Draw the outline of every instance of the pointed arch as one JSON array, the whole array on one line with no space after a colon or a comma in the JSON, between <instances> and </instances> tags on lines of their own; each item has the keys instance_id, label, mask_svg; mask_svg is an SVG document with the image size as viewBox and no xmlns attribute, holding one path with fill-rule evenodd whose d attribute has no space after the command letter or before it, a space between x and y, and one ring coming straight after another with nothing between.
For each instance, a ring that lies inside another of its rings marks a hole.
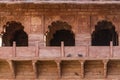
<instances>
[{"instance_id":1,"label":"pointed arch","mask_svg":"<svg viewBox=\"0 0 120 80\"><path fill-rule=\"evenodd\" d=\"M51 25L48 26L49 30L48 34L47 35L46 42L47 40L47 46L60 46L62 40L63 41L64 41L65 46L74 46L75 44L75 36L71 29L72 28L71 25L70 25L66 22L58 21L54 21L56 22L52 22Z\"/></svg>"},{"instance_id":2,"label":"pointed arch","mask_svg":"<svg viewBox=\"0 0 120 80\"><path fill-rule=\"evenodd\" d=\"M101 20L103 21L99 21L95 27L95 31L93 31L92 36L92 45L95 46L109 46L110 45L110 41L113 41L113 45L116 46L118 45L118 35L116 31L115 30L115 26L112 24L113 23L105 20Z\"/></svg>"},{"instance_id":3,"label":"pointed arch","mask_svg":"<svg viewBox=\"0 0 120 80\"><path fill-rule=\"evenodd\" d=\"M24 26L19 22L13 21L9 21L11 22L7 22L6 25L3 26L3 27L5 31L3 33L2 39L4 47L5 46L12 46L13 45L13 41L17 42L16 43L16 46L28 46L28 36L26 32L24 30Z\"/></svg>"}]
</instances>

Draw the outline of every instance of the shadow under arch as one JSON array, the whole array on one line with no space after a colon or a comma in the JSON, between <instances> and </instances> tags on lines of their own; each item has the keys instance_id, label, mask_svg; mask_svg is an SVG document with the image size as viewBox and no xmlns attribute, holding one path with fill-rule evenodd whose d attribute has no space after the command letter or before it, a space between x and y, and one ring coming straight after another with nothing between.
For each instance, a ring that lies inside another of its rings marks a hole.
<instances>
[{"instance_id":1,"label":"shadow under arch","mask_svg":"<svg viewBox=\"0 0 120 80\"><path fill-rule=\"evenodd\" d=\"M71 25L70 25L66 22L58 21L54 21L56 22L52 22L51 25L48 26L49 30L49 32L47 34L46 38L47 46L60 46L61 45L61 41L64 41L65 46L75 46L75 36L71 29L72 28Z\"/></svg>"},{"instance_id":2,"label":"shadow under arch","mask_svg":"<svg viewBox=\"0 0 120 80\"><path fill-rule=\"evenodd\" d=\"M16 43L16 46L28 46L28 36L26 32L24 30L24 26L19 22L13 21L9 21L11 22L7 22L6 25L3 26L4 31L3 32L2 40L3 46L12 46L13 45L13 41L17 42Z\"/></svg>"},{"instance_id":3,"label":"shadow under arch","mask_svg":"<svg viewBox=\"0 0 120 80\"><path fill-rule=\"evenodd\" d=\"M105 20L101 20L103 21L99 21L95 27L95 31L93 31L92 35L92 39L91 43L92 41L92 46L109 46L110 45L110 41L113 41L113 46L117 46L118 44L118 35L116 31L115 30L115 26L112 24L113 23Z\"/></svg>"}]
</instances>

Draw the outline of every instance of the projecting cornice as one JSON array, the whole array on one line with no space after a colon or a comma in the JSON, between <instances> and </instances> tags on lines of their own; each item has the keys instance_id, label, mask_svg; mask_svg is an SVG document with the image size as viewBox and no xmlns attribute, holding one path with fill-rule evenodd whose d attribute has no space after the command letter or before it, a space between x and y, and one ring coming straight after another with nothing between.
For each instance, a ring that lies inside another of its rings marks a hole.
<instances>
[{"instance_id":1,"label":"projecting cornice","mask_svg":"<svg viewBox=\"0 0 120 80\"><path fill-rule=\"evenodd\" d=\"M120 1L118 0L0 0L0 3L12 3L10 4L19 3L33 3L44 4L48 3L52 4L56 3L54 4L59 3L57 4L66 3L70 4L68 3L77 4L120 4Z\"/></svg>"}]
</instances>

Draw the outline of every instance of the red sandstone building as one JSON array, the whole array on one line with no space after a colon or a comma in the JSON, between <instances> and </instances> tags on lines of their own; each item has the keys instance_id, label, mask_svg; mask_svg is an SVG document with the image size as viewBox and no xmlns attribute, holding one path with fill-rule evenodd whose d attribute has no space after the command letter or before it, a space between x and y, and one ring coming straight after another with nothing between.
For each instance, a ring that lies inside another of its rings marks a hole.
<instances>
[{"instance_id":1,"label":"red sandstone building","mask_svg":"<svg viewBox=\"0 0 120 80\"><path fill-rule=\"evenodd\" d=\"M120 80L120 47L119 45L120 39L119 35L120 31L120 0L0 0L0 29L2 41L2 47L0 47L0 80Z\"/></svg>"}]
</instances>

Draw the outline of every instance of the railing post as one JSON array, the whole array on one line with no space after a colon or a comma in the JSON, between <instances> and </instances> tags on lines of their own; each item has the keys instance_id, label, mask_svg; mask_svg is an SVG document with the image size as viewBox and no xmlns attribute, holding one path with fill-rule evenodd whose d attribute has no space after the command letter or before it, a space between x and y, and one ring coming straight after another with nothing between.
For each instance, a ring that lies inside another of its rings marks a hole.
<instances>
[{"instance_id":1,"label":"railing post","mask_svg":"<svg viewBox=\"0 0 120 80\"><path fill-rule=\"evenodd\" d=\"M64 42L62 40L61 42L61 57L65 57L64 46Z\"/></svg>"},{"instance_id":2,"label":"railing post","mask_svg":"<svg viewBox=\"0 0 120 80\"><path fill-rule=\"evenodd\" d=\"M16 57L16 42L13 42L13 48L12 52L13 50L12 56L15 57Z\"/></svg>"},{"instance_id":3,"label":"railing post","mask_svg":"<svg viewBox=\"0 0 120 80\"><path fill-rule=\"evenodd\" d=\"M110 57L113 57L113 41L110 41Z\"/></svg>"},{"instance_id":4,"label":"railing post","mask_svg":"<svg viewBox=\"0 0 120 80\"><path fill-rule=\"evenodd\" d=\"M35 57L38 57L39 55L39 42L37 41L35 45L36 46L35 53Z\"/></svg>"},{"instance_id":5,"label":"railing post","mask_svg":"<svg viewBox=\"0 0 120 80\"><path fill-rule=\"evenodd\" d=\"M86 57L89 57L89 45L85 46L87 47L87 52Z\"/></svg>"},{"instance_id":6,"label":"railing post","mask_svg":"<svg viewBox=\"0 0 120 80\"><path fill-rule=\"evenodd\" d=\"M86 46L86 50L87 54L86 52L86 57L89 57L89 46L91 45L89 40L88 43Z\"/></svg>"}]
</instances>

